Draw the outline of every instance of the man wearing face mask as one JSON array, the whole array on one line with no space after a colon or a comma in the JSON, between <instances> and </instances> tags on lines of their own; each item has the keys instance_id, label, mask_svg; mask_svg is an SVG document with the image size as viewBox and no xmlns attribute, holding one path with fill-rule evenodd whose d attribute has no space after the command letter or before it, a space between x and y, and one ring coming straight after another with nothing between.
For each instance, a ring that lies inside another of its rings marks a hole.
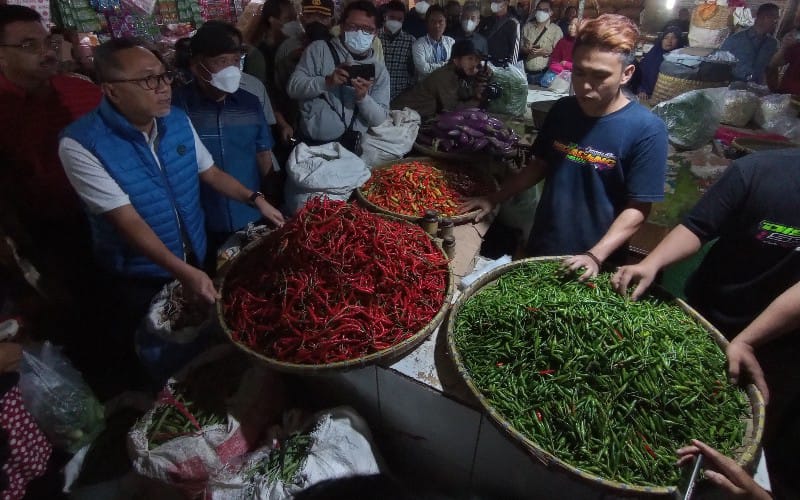
<instances>
[{"instance_id":1,"label":"man wearing face mask","mask_svg":"<svg viewBox=\"0 0 800 500\"><path fill-rule=\"evenodd\" d=\"M557 25L550 22L551 12L550 2L546 0L541 0L536 7L534 18L523 27L521 51L525 60L525 67L529 83L537 84L547 69L549 62L549 57L558 41L563 37L563 32Z\"/></svg>"},{"instance_id":2,"label":"man wearing face mask","mask_svg":"<svg viewBox=\"0 0 800 500\"><path fill-rule=\"evenodd\" d=\"M388 117L390 86L389 75L385 66L374 59L371 47L376 31L377 9L370 1L358 0L346 5L342 16L340 37L325 41L315 41L307 48L289 81L287 93L299 102L301 115L299 127L303 141L311 145L341 140L347 131L349 136L366 132L368 128L382 124ZM358 75L373 73L374 77L369 79L359 76L351 77L351 72ZM355 69L360 64L368 67Z\"/></svg>"},{"instance_id":3,"label":"man wearing face mask","mask_svg":"<svg viewBox=\"0 0 800 500\"><path fill-rule=\"evenodd\" d=\"M488 57L494 65L501 65L507 62L516 62L520 52L520 29L519 22L508 13L508 0L493 0L491 6L492 16L484 19L478 31L487 39L488 47Z\"/></svg>"},{"instance_id":4,"label":"man wearing face mask","mask_svg":"<svg viewBox=\"0 0 800 500\"><path fill-rule=\"evenodd\" d=\"M289 79L294 71L305 49L312 43L319 40L326 41L332 37L330 32L333 22L334 5L332 0L303 0L300 19L303 29L295 36L290 37L283 41L276 52L275 73L276 86L286 90Z\"/></svg>"},{"instance_id":5,"label":"man wearing face mask","mask_svg":"<svg viewBox=\"0 0 800 500\"><path fill-rule=\"evenodd\" d=\"M95 66L104 96L99 107L64 129L59 145L59 152L66 174L88 211L91 224L95 259L104 276L103 290L108 303L98 310L109 315L115 327L108 344L122 351L111 351L111 356L133 352L133 335L155 294L167 283L176 279L181 283L186 297L212 303L219 297L211 278L199 267L205 258L207 245L204 214L200 200L200 183L205 184L238 203L254 205L264 217L278 225L284 223L281 214L265 200L260 192L249 189L215 165L211 155L200 140L188 117L181 109L171 106L173 72L169 71L159 56L134 39L109 40L95 51ZM228 88L232 81L219 77L213 80ZM181 353L191 355L182 344L172 344Z\"/></svg>"},{"instance_id":6,"label":"man wearing face mask","mask_svg":"<svg viewBox=\"0 0 800 500\"><path fill-rule=\"evenodd\" d=\"M491 75L490 69L481 67L482 55L470 40L462 40L455 43L452 50L452 56L447 65L434 71L427 78L399 96L392 103L392 109L401 109L407 106L417 111L423 119L433 117L440 113L457 109L478 107L481 103L486 86Z\"/></svg>"},{"instance_id":7,"label":"man wearing face mask","mask_svg":"<svg viewBox=\"0 0 800 500\"><path fill-rule=\"evenodd\" d=\"M409 10L404 21L403 30L408 33L416 39L424 36L427 32L427 25L425 21L425 16L431 5L427 0L422 0L415 3L413 8Z\"/></svg>"},{"instance_id":8,"label":"man wearing face mask","mask_svg":"<svg viewBox=\"0 0 800 500\"><path fill-rule=\"evenodd\" d=\"M254 192L261 190L262 180L273 170L271 150L274 143L261 103L255 95L240 88L239 60L242 50L241 35L235 27L221 21L208 21L199 28L190 43L191 55L190 69L193 76L193 81L177 89L173 99L175 105L186 112L217 166L235 178L244 186ZM261 214L256 208L230 200L217 191L203 186L201 190L201 200L205 213L211 259L215 257L216 249L235 231L261 218Z\"/></svg>"},{"instance_id":9,"label":"man wearing face mask","mask_svg":"<svg viewBox=\"0 0 800 500\"><path fill-rule=\"evenodd\" d=\"M456 42L462 40L468 40L472 42L476 50L484 56L488 55L488 44L486 38L476 32L480 23L480 10L476 3L468 3L463 6L461 19L457 28L454 38Z\"/></svg>"},{"instance_id":10,"label":"man wearing face mask","mask_svg":"<svg viewBox=\"0 0 800 500\"><path fill-rule=\"evenodd\" d=\"M426 36L418 39L414 43L412 49L415 68L418 80L422 80L436 69L444 66L448 62L454 41L452 38L444 35L446 24L445 11L441 6L435 5L427 10L426 19L428 31Z\"/></svg>"},{"instance_id":11,"label":"man wearing face mask","mask_svg":"<svg viewBox=\"0 0 800 500\"><path fill-rule=\"evenodd\" d=\"M414 70L412 54L412 46L415 40L411 35L402 30L406 10L404 5L399 1L395 0L384 5L384 25L378 36L383 44L385 64L390 77L390 100L394 99L399 94L412 86L414 81Z\"/></svg>"}]
</instances>

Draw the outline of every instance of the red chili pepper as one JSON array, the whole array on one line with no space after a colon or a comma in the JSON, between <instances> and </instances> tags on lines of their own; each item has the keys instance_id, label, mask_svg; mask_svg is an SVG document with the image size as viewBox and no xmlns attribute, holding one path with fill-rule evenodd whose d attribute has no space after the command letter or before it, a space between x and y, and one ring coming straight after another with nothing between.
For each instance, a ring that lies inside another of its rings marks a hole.
<instances>
[{"instance_id":1,"label":"red chili pepper","mask_svg":"<svg viewBox=\"0 0 800 500\"><path fill-rule=\"evenodd\" d=\"M497 362L496 365L498 367L502 367L506 364L502 362Z\"/></svg>"},{"instance_id":2,"label":"red chili pepper","mask_svg":"<svg viewBox=\"0 0 800 500\"><path fill-rule=\"evenodd\" d=\"M595 289L596 287L595 283L591 282L585 282L586 286L590 288Z\"/></svg>"},{"instance_id":3,"label":"red chili pepper","mask_svg":"<svg viewBox=\"0 0 800 500\"><path fill-rule=\"evenodd\" d=\"M539 310L539 308L535 307L526 307L526 309L530 312L538 312Z\"/></svg>"},{"instance_id":4,"label":"red chili pepper","mask_svg":"<svg viewBox=\"0 0 800 500\"><path fill-rule=\"evenodd\" d=\"M619 340L623 340L624 338L620 332L616 329L613 330L615 334L618 338Z\"/></svg>"},{"instance_id":5,"label":"red chili pepper","mask_svg":"<svg viewBox=\"0 0 800 500\"><path fill-rule=\"evenodd\" d=\"M541 371L537 372L541 375L549 375L554 374L556 370L552 369L547 369L543 370L539 370Z\"/></svg>"},{"instance_id":6,"label":"red chili pepper","mask_svg":"<svg viewBox=\"0 0 800 500\"><path fill-rule=\"evenodd\" d=\"M296 363L317 364L352 359L393 346L414 334L430 321L442 305L447 277L447 260L419 227L394 222L350 204L314 199L296 217L267 237L258 254L247 256L236 276L230 275L222 302L224 315L234 340L276 359Z\"/></svg>"},{"instance_id":7,"label":"red chili pepper","mask_svg":"<svg viewBox=\"0 0 800 500\"><path fill-rule=\"evenodd\" d=\"M656 458L657 458L657 456L653 449L649 446L643 434L639 433L636 433L639 435L643 442L645 450L651 457Z\"/></svg>"},{"instance_id":8,"label":"red chili pepper","mask_svg":"<svg viewBox=\"0 0 800 500\"><path fill-rule=\"evenodd\" d=\"M537 410L535 413L538 421L540 422L543 421L543 417L541 412Z\"/></svg>"}]
</instances>

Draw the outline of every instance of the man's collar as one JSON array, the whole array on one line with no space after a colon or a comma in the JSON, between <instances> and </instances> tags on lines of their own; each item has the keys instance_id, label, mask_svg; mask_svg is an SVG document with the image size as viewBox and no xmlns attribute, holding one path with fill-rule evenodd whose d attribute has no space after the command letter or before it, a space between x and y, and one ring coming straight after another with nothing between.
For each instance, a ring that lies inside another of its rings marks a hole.
<instances>
[{"instance_id":1,"label":"man's collar","mask_svg":"<svg viewBox=\"0 0 800 500\"><path fill-rule=\"evenodd\" d=\"M431 38L429 34L426 34L426 38L428 39L429 43L435 44L439 44L443 43L444 37L437 41Z\"/></svg>"}]
</instances>

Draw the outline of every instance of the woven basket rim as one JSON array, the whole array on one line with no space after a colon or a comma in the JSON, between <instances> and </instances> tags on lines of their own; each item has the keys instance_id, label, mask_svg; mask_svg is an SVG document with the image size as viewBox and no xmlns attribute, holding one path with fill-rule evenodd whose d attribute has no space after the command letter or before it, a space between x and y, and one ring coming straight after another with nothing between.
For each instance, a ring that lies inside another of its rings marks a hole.
<instances>
[{"instance_id":1,"label":"woven basket rim","mask_svg":"<svg viewBox=\"0 0 800 500\"><path fill-rule=\"evenodd\" d=\"M571 473L588 482L598 484L617 493L629 495L633 493L652 495L674 495L676 488L672 486L655 487L629 484L611 480L583 470L572 465L551 454L513 427L486 399L473 381L462 359L455 342L454 326L459 311L466 301L486 286L497 280L503 274L518 267L534 262L549 262L563 259L569 256L546 256L522 259L500 266L485 274L464 290L450 309L447 321L445 325L448 348L459 373L491 419L509 435L520 443L536 458L547 467L553 466ZM752 384L748 384L746 389L750 406L750 419L752 423L750 434L745 436L743 445L739 449L737 463L752 470L757 460L763 433L765 414L765 404L762 393ZM684 311L695 319L703 326L720 349L724 350L729 341L710 323L681 299L675 298L659 286L656 293L672 298Z\"/></svg>"},{"instance_id":2,"label":"woven basket rim","mask_svg":"<svg viewBox=\"0 0 800 500\"><path fill-rule=\"evenodd\" d=\"M306 375L323 374L354 369L377 363L385 360L396 359L408 353L422 343L439 325L444 319L449 309L455 290L455 280L451 265L448 263L446 285L444 298L441 306L430 322L410 337L391 347L361 357L343 361L318 365L285 362L272 358L252 349L233 339L231 330L226 323L221 300L217 300L215 305L217 320L229 341L238 348L251 355L263 362L269 367L281 372ZM224 296L228 280L234 270L251 254L267 242L267 238L273 233L268 233L247 245L220 270L218 291L220 296ZM409 222L384 215L377 214L382 217L406 224ZM445 256L444 251L440 249Z\"/></svg>"},{"instance_id":3,"label":"woven basket rim","mask_svg":"<svg viewBox=\"0 0 800 500\"><path fill-rule=\"evenodd\" d=\"M419 223L423 217L407 215L393 212L377 205L366 198L360 186L355 191L355 196L358 202L368 209L369 211L397 218L414 223ZM375 166L370 170L376 170L388 168L395 165L416 161L432 163L434 168L439 169L439 164L446 164L448 160L434 158L426 156L418 156L416 157L408 157L383 163ZM455 225L460 225L473 221L480 210L478 209L466 213L449 217ZM471 174L474 173L483 178L482 180L488 182L497 190L500 187L494 177L487 173L473 168L469 166Z\"/></svg>"}]
</instances>

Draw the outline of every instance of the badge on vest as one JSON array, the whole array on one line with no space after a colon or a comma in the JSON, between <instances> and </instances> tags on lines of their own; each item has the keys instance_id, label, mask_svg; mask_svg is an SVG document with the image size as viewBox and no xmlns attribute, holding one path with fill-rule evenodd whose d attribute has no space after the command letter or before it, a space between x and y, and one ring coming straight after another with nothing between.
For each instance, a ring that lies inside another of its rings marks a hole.
<instances>
[{"instance_id":1,"label":"badge on vest","mask_svg":"<svg viewBox=\"0 0 800 500\"><path fill-rule=\"evenodd\" d=\"M182 145L178 145L177 149L177 153L181 156L185 155L187 151L187 149L185 145L181 144Z\"/></svg>"}]
</instances>

